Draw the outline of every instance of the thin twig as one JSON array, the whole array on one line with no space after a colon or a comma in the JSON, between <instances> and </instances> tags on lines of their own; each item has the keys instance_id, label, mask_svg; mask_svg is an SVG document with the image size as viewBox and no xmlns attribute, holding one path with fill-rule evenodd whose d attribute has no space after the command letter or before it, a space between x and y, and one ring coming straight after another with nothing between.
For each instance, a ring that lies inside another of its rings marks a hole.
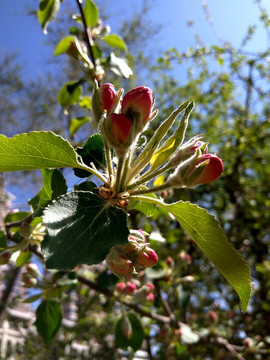
<instances>
[{"instance_id":1,"label":"thin twig","mask_svg":"<svg viewBox=\"0 0 270 360\"><path fill-rule=\"evenodd\" d=\"M79 8L85 31L86 38L86 42L89 52L91 60L95 68L96 68L96 64L94 55L93 50L94 43L92 38L90 30L87 25L83 9L81 0L76 0L77 4Z\"/></svg>"}]
</instances>

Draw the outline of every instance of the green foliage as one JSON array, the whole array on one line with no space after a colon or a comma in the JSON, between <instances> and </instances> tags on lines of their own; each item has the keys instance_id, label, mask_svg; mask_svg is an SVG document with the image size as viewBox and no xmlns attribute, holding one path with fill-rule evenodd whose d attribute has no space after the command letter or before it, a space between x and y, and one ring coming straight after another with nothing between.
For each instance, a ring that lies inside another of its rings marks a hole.
<instances>
[{"instance_id":1,"label":"green foliage","mask_svg":"<svg viewBox=\"0 0 270 360\"><path fill-rule=\"evenodd\" d=\"M97 133L89 137L89 138L83 147L79 147L75 150L80 156L85 164L89 164L93 163L97 169L103 168L105 164L104 145L103 140L101 135ZM88 177L90 175L87 171L75 168L74 171L75 175L82 178L84 177Z\"/></svg>"},{"instance_id":2,"label":"green foliage","mask_svg":"<svg viewBox=\"0 0 270 360\"><path fill-rule=\"evenodd\" d=\"M38 307L36 311L36 320L35 325L37 329L39 334L43 337L45 344L47 344L52 340L60 326L62 319L62 308L59 302L52 300L44 300Z\"/></svg>"},{"instance_id":3,"label":"green foliage","mask_svg":"<svg viewBox=\"0 0 270 360\"><path fill-rule=\"evenodd\" d=\"M115 34L112 34L105 36L103 39L109 46L116 47L124 51L128 50L127 49L126 45L122 38Z\"/></svg>"},{"instance_id":4,"label":"green foliage","mask_svg":"<svg viewBox=\"0 0 270 360\"><path fill-rule=\"evenodd\" d=\"M61 195L65 194L67 191L67 187L65 179L60 171L56 169L42 169L43 185L41 190L39 194L39 200L38 207L42 209L46 209L45 208L51 201L56 199Z\"/></svg>"},{"instance_id":5,"label":"green foliage","mask_svg":"<svg viewBox=\"0 0 270 360\"><path fill-rule=\"evenodd\" d=\"M42 244L42 250L44 254L46 262L46 267L51 269L70 270L80 264L96 264L104 260L111 247L117 244L126 244L129 232L127 226L126 214L120 209L113 207L109 207L106 202L96 195L89 192L73 192L61 197L52 204L48 206L44 212L43 221L47 228L47 234Z\"/></svg>"},{"instance_id":6,"label":"green foliage","mask_svg":"<svg viewBox=\"0 0 270 360\"><path fill-rule=\"evenodd\" d=\"M74 40L73 36L68 36L64 38L58 43L58 44L55 49L54 56L57 56L66 53L70 47L70 46Z\"/></svg>"},{"instance_id":7,"label":"green foliage","mask_svg":"<svg viewBox=\"0 0 270 360\"><path fill-rule=\"evenodd\" d=\"M58 94L58 101L61 106L65 108L77 103L79 100L82 94L81 81L70 81L61 88Z\"/></svg>"},{"instance_id":8,"label":"green foliage","mask_svg":"<svg viewBox=\"0 0 270 360\"><path fill-rule=\"evenodd\" d=\"M93 27L97 25L98 19L98 9L94 2L90 0L85 0L84 14L87 26L89 27Z\"/></svg>"},{"instance_id":9,"label":"green foliage","mask_svg":"<svg viewBox=\"0 0 270 360\"><path fill-rule=\"evenodd\" d=\"M134 351L140 349L142 342L144 338L144 332L140 321L137 315L132 312L123 315L119 320L116 325L115 332L115 342L116 346L123 349L127 349L129 346L133 348ZM130 335L125 333L125 328L129 325L130 327Z\"/></svg>"},{"instance_id":10,"label":"green foliage","mask_svg":"<svg viewBox=\"0 0 270 360\"><path fill-rule=\"evenodd\" d=\"M80 164L78 156L68 141L57 135L51 132L31 132L27 134L16 135L12 138L8 138L3 135L0 135L0 171L10 171L27 170L53 168L74 167L83 168L87 168L87 165Z\"/></svg>"},{"instance_id":11,"label":"green foliage","mask_svg":"<svg viewBox=\"0 0 270 360\"><path fill-rule=\"evenodd\" d=\"M40 0L40 2L38 12L38 18L43 30L46 35L47 32L47 28L49 24L56 16L59 10L60 6L60 0Z\"/></svg>"}]
</instances>

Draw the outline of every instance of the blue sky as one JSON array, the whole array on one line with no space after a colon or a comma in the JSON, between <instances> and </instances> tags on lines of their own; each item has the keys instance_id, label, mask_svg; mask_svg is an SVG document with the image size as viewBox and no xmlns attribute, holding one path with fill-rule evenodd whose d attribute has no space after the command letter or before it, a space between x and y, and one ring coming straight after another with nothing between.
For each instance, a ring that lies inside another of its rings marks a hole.
<instances>
[{"instance_id":1,"label":"blue sky","mask_svg":"<svg viewBox=\"0 0 270 360\"><path fill-rule=\"evenodd\" d=\"M42 32L39 24L36 18L32 16L26 16L26 8L37 8L38 0L0 0L1 9L0 16L0 52L16 52L20 54L20 61L25 67L24 73L27 78L40 74L44 68L45 60L50 58L52 50L45 46L46 37ZM207 45L217 42L209 25L206 21L201 0L157 0L153 0L152 21L162 25L162 30L158 39L158 45L164 50L175 46L179 51L185 50L194 43L194 33L199 34ZM225 40L231 41L233 45L238 46L249 24L258 24L258 30L254 40L250 46L251 50L259 50L264 51L268 44L264 31L258 22L259 13L257 5L251 0L208 0L209 7L213 20L216 32ZM109 5L112 16L108 21L112 28L112 32L117 32L122 21L130 16L134 10L140 8L142 0L134 1L114 0L112 6L109 0L103 2ZM263 6L270 12L270 4L269 0L263 0ZM193 29L187 28L187 20L192 20L194 24ZM68 3L72 3L76 0L64 0Z\"/></svg>"}]
</instances>

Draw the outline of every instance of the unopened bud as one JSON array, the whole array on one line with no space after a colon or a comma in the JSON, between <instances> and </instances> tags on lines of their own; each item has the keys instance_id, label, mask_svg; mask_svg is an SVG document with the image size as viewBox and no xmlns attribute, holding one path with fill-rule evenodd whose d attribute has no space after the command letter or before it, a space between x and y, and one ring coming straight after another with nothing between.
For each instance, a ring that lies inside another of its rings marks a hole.
<instances>
[{"instance_id":1,"label":"unopened bud","mask_svg":"<svg viewBox=\"0 0 270 360\"><path fill-rule=\"evenodd\" d=\"M136 262L136 266L143 268L150 267L154 266L157 262L158 261L158 257L154 250L147 246L137 255Z\"/></svg>"},{"instance_id":2,"label":"unopened bud","mask_svg":"<svg viewBox=\"0 0 270 360\"><path fill-rule=\"evenodd\" d=\"M136 288L136 284L132 283L133 282L128 282L126 285L125 292L128 294L133 294L136 290L137 286Z\"/></svg>"},{"instance_id":3,"label":"unopened bud","mask_svg":"<svg viewBox=\"0 0 270 360\"><path fill-rule=\"evenodd\" d=\"M114 246L110 251L106 258L107 265L110 271L116 275L118 277L126 279L130 279L134 271L133 265L131 260L129 260L124 254L123 256L122 250L120 246Z\"/></svg>"},{"instance_id":4,"label":"unopened bud","mask_svg":"<svg viewBox=\"0 0 270 360\"><path fill-rule=\"evenodd\" d=\"M150 88L143 86L135 88L127 93L123 98L121 109L121 112L131 119L134 124L136 129L136 133L141 132L150 117L153 104L152 90Z\"/></svg>"},{"instance_id":5,"label":"unopened bud","mask_svg":"<svg viewBox=\"0 0 270 360\"><path fill-rule=\"evenodd\" d=\"M31 275L32 277L37 278L39 276L41 276L40 272L37 265L34 263L29 263L26 265L26 269L27 273Z\"/></svg>"},{"instance_id":6,"label":"unopened bud","mask_svg":"<svg viewBox=\"0 0 270 360\"><path fill-rule=\"evenodd\" d=\"M206 184L211 182L217 179L221 174L223 170L223 164L221 159L215 155L211 154L206 154L200 155L201 151L197 149L196 153L191 157L184 162L180 164L176 170L169 178L167 182L168 186L175 187L193 187L202 184Z\"/></svg>"},{"instance_id":7,"label":"unopened bud","mask_svg":"<svg viewBox=\"0 0 270 360\"><path fill-rule=\"evenodd\" d=\"M98 124L100 120L105 110L106 110L107 114L108 114L112 113L115 109L119 101L118 97L118 93L116 92L115 87L111 84L108 83L104 84L99 88L96 82L92 97L92 109L95 120Z\"/></svg>"}]
</instances>

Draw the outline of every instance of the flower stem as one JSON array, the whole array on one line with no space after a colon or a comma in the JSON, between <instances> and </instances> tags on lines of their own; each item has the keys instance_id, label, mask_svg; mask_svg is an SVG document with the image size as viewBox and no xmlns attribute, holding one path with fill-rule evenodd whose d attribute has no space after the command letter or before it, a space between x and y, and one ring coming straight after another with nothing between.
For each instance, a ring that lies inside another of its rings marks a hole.
<instances>
[{"instance_id":1,"label":"flower stem","mask_svg":"<svg viewBox=\"0 0 270 360\"><path fill-rule=\"evenodd\" d=\"M109 179L111 178L112 172L112 165L111 154L110 149L106 141L104 141L104 145L106 161L108 172Z\"/></svg>"},{"instance_id":2,"label":"flower stem","mask_svg":"<svg viewBox=\"0 0 270 360\"><path fill-rule=\"evenodd\" d=\"M143 175L135 182L129 185L126 189L129 190L133 189L145 183L171 168L171 166L168 166L168 164L152 172L151 171L151 170L148 171Z\"/></svg>"},{"instance_id":3,"label":"flower stem","mask_svg":"<svg viewBox=\"0 0 270 360\"><path fill-rule=\"evenodd\" d=\"M159 186L157 186L150 188L146 189L136 190L130 193L130 196L137 195L145 194L150 193L161 191L171 187L172 186L167 183L165 181L165 183Z\"/></svg>"},{"instance_id":4,"label":"flower stem","mask_svg":"<svg viewBox=\"0 0 270 360\"><path fill-rule=\"evenodd\" d=\"M115 183L115 189L118 194L121 190L121 177L123 169L124 162L125 158L124 156L118 158L117 171Z\"/></svg>"}]
</instances>

